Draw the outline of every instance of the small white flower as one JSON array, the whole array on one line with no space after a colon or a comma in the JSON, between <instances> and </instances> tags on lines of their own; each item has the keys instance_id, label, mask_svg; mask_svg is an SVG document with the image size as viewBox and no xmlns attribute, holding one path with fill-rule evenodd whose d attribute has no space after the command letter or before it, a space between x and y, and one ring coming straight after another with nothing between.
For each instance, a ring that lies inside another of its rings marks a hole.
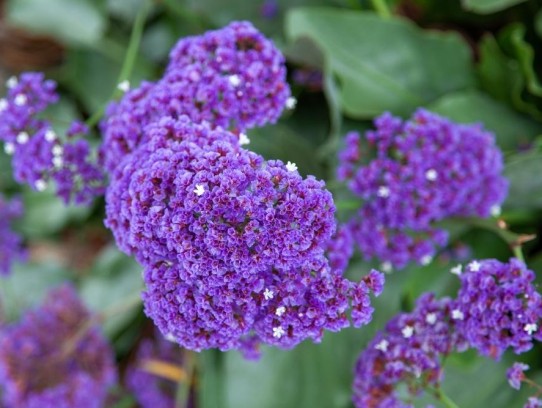
<instances>
[{"instance_id":1,"label":"small white flower","mask_svg":"<svg viewBox=\"0 0 542 408\"><path fill-rule=\"evenodd\" d=\"M189 79L193 82L195 82L199 81L201 77L199 73L195 70L192 70L188 75Z\"/></svg>"},{"instance_id":2,"label":"small white flower","mask_svg":"<svg viewBox=\"0 0 542 408\"><path fill-rule=\"evenodd\" d=\"M19 144L25 144L28 142L29 138L29 137L28 133L23 131L24 132L20 132L17 136L16 139Z\"/></svg>"},{"instance_id":3,"label":"small white flower","mask_svg":"<svg viewBox=\"0 0 542 408\"><path fill-rule=\"evenodd\" d=\"M15 98L14 101L15 105L20 106L22 106L26 104L27 103L27 99L26 95L22 94L18 94Z\"/></svg>"},{"instance_id":4,"label":"small white flower","mask_svg":"<svg viewBox=\"0 0 542 408\"><path fill-rule=\"evenodd\" d=\"M164 336L164 337L166 340L171 342L176 343L176 339L174 335L171 332Z\"/></svg>"},{"instance_id":5,"label":"small white flower","mask_svg":"<svg viewBox=\"0 0 542 408\"><path fill-rule=\"evenodd\" d=\"M6 100L7 99L1 98L0 101L0 112L2 112L7 109L8 105L8 104Z\"/></svg>"},{"instance_id":6,"label":"small white flower","mask_svg":"<svg viewBox=\"0 0 542 408\"><path fill-rule=\"evenodd\" d=\"M10 89L14 88L18 84L18 80L15 76L11 76L6 82L6 87Z\"/></svg>"},{"instance_id":7,"label":"small white flower","mask_svg":"<svg viewBox=\"0 0 542 408\"><path fill-rule=\"evenodd\" d=\"M284 306L281 306L277 308L275 314L280 317L281 316L285 313L286 309Z\"/></svg>"},{"instance_id":8,"label":"small white flower","mask_svg":"<svg viewBox=\"0 0 542 408\"><path fill-rule=\"evenodd\" d=\"M531 335L538 330L538 328L537 324L533 323L529 323L524 326L524 331Z\"/></svg>"},{"instance_id":9,"label":"small white flower","mask_svg":"<svg viewBox=\"0 0 542 408\"><path fill-rule=\"evenodd\" d=\"M268 288L266 288L264 292L264 299L267 300L273 299L274 295L274 292Z\"/></svg>"},{"instance_id":10,"label":"small white flower","mask_svg":"<svg viewBox=\"0 0 542 408\"><path fill-rule=\"evenodd\" d=\"M388 273L392 272L393 270L393 266L391 262L387 261L384 261L380 266L380 268L383 272Z\"/></svg>"},{"instance_id":11,"label":"small white flower","mask_svg":"<svg viewBox=\"0 0 542 408\"><path fill-rule=\"evenodd\" d=\"M473 272L477 272L479 271L481 267L481 263L475 260L476 261L473 261L468 265L469 269Z\"/></svg>"},{"instance_id":12,"label":"small white flower","mask_svg":"<svg viewBox=\"0 0 542 408\"><path fill-rule=\"evenodd\" d=\"M414 328L411 326L406 325L402 330L402 333L404 338L411 338L414 333Z\"/></svg>"},{"instance_id":13,"label":"small white flower","mask_svg":"<svg viewBox=\"0 0 542 408\"><path fill-rule=\"evenodd\" d=\"M56 145L52 147L52 152L54 156L61 156L63 153L63 147L60 145Z\"/></svg>"},{"instance_id":14,"label":"small white flower","mask_svg":"<svg viewBox=\"0 0 542 408\"><path fill-rule=\"evenodd\" d=\"M428 313L425 319L428 324L433 325L436 323L437 317L436 313Z\"/></svg>"},{"instance_id":15,"label":"small white flower","mask_svg":"<svg viewBox=\"0 0 542 408\"><path fill-rule=\"evenodd\" d=\"M388 349L389 343L386 339L382 339L379 343L375 345L375 349L379 350L383 352L386 352Z\"/></svg>"},{"instance_id":16,"label":"small white flower","mask_svg":"<svg viewBox=\"0 0 542 408\"><path fill-rule=\"evenodd\" d=\"M438 176L438 175L437 171L433 169L430 169L426 171L425 175L426 179L430 181L434 181L437 180Z\"/></svg>"},{"instance_id":17,"label":"small white flower","mask_svg":"<svg viewBox=\"0 0 542 408\"><path fill-rule=\"evenodd\" d=\"M57 137L55 132L51 129L48 129L45 133L44 138L45 136L46 141L51 142L55 141Z\"/></svg>"},{"instance_id":18,"label":"small white flower","mask_svg":"<svg viewBox=\"0 0 542 408\"><path fill-rule=\"evenodd\" d=\"M380 197L385 198L389 197L390 193L390 191L389 187L385 186L380 186L377 191L377 196Z\"/></svg>"},{"instance_id":19,"label":"small white flower","mask_svg":"<svg viewBox=\"0 0 542 408\"><path fill-rule=\"evenodd\" d=\"M130 88L130 83L128 80L124 80L117 85L117 89L118 89L123 92L128 92Z\"/></svg>"},{"instance_id":20,"label":"small white flower","mask_svg":"<svg viewBox=\"0 0 542 408\"><path fill-rule=\"evenodd\" d=\"M204 194L205 193L205 189L203 184L196 184L196 188L194 189L194 193L198 196L200 196Z\"/></svg>"},{"instance_id":21,"label":"small white flower","mask_svg":"<svg viewBox=\"0 0 542 408\"><path fill-rule=\"evenodd\" d=\"M228 79L230 84L234 87L238 87L241 83L241 78L237 75L230 75Z\"/></svg>"},{"instance_id":22,"label":"small white flower","mask_svg":"<svg viewBox=\"0 0 542 408\"><path fill-rule=\"evenodd\" d=\"M52 162L55 168L59 168L62 167L63 163L63 158L60 156L55 156L54 158L53 156Z\"/></svg>"},{"instance_id":23,"label":"small white flower","mask_svg":"<svg viewBox=\"0 0 542 408\"><path fill-rule=\"evenodd\" d=\"M432 262L433 258L431 255L426 255L422 257L420 261L421 265L428 265Z\"/></svg>"},{"instance_id":24,"label":"small white flower","mask_svg":"<svg viewBox=\"0 0 542 408\"><path fill-rule=\"evenodd\" d=\"M462 311L458 309L454 309L453 311L452 309L452 316L451 314L452 319L457 320L462 320L464 319L464 315Z\"/></svg>"},{"instance_id":25,"label":"small white flower","mask_svg":"<svg viewBox=\"0 0 542 408\"><path fill-rule=\"evenodd\" d=\"M280 339L285 333L284 329L280 326L278 327L274 327L273 330L273 337Z\"/></svg>"},{"instance_id":26,"label":"small white flower","mask_svg":"<svg viewBox=\"0 0 542 408\"><path fill-rule=\"evenodd\" d=\"M501 207L498 205L494 205L490 208L490 212L491 216L495 217L499 217L501 214Z\"/></svg>"},{"instance_id":27,"label":"small white flower","mask_svg":"<svg viewBox=\"0 0 542 408\"><path fill-rule=\"evenodd\" d=\"M462 266L463 265L459 264L458 265L452 268L451 268L450 272L455 275L459 275L458 276L462 274Z\"/></svg>"},{"instance_id":28,"label":"small white flower","mask_svg":"<svg viewBox=\"0 0 542 408\"><path fill-rule=\"evenodd\" d=\"M43 191L47 188L47 184L44 180L40 179L38 179L34 184L35 188L38 192L42 192Z\"/></svg>"},{"instance_id":29,"label":"small white flower","mask_svg":"<svg viewBox=\"0 0 542 408\"><path fill-rule=\"evenodd\" d=\"M298 168L296 164L289 161L288 161L286 165L286 169L290 172L293 172L297 170Z\"/></svg>"},{"instance_id":30,"label":"small white flower","mask_svg":"<svg viewBox=\"0 0 542 408\"><path fill-rule=\"evenodd\" d=\"M250 139L248 137L245 133L240 133L239 136L239 145L243 146L244 145L248 145L250 143Z\"/></svg>"},{"instance_id":31,"label":"small white flower","mask_svg":"<svg viewBox=\"0 0 542 408\"><path fill-rule=\"evenodd\" d=\"M7 155L13 155L15 151L15 145L12 143L8 143L10 142L4 144L4 150Z\"/></svg>"},{"instance_id":32,"label":"small white flower","mask_svg":"<svg viewBox=\"0 0 542 408\"><path fill-rule=\"evenodd\" d=\"M292 110L296 107L297 103L297 102L296 98L292 97L290 97L286 100L285 105L286 109L291 110Z\"/></svg>"}]
</instances>

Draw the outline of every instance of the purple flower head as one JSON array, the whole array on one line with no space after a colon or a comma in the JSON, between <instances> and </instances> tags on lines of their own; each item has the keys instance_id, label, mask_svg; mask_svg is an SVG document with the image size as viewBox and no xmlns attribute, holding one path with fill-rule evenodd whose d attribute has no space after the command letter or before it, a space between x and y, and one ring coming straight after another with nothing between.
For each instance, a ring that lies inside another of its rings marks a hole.
<instances>
[{"instance_id":1,"label":"purple flower head","mask_svg":"<svg viewBox=\"0 0 542 408\"><path fill-rule=\"evenodd\" d=\"M338 331L349 325L347 311L351 306L353 323L358 327L370 321L372 310L369 297L370 289L367 282L353 283L331 272L324 258L320 257L297 269L270 268L265 272L255 274L230 271L193 282L182 279L188 274L177 264L171 265L163 262L147 268L144 274L147 290L144 294L145 313L152 319L163 334L175 340L184 347L198 351L207 348L240 349L248 359L258 357L258 343L264 343L282 348L288 349L309 338L316 342L321 340L324 330ZM381 277L374 270L368 281L379 281Z\"/></svg>"},{"instance_id":2,"label":"purple flower head","mask_svg":"<svg viewBox=\"0 0 542 408\"><path fill-rule=\"evenodd\" d=\"M395 390L396 384L405 383L410 394L414 397L421 393L426 386L437 386L442 378L441 358L449 354L456 349L463 350L466 346L461 336L454 332L454 322L451 318L451 300L447 298L438 300L430 293L420 296L413 312L400 314L390 321L383 332L378 333L359 357L355 370L353 402L355 406L364 408L379 407L404 407L409 406L401 400Z\"/></svg>"},{"instance_id":3,"label":"purple flower head","mask_svg":"<svg viewBox=\"0 0 542 408\"><path fill-rule=\"evenodd\" d=\"M8 82L8 93L6 99L0 99L0 140L4 142L4 148L7 154L14 156L12 162L15 180L20 183L25 183L35 190L40 191L44 190L50 181L55 181L58 189L57 193L66 203L72 200L78 204L87 204L95 196L103 194L103 175L99 168L93 163L88 142L84 140L73 142L63 142L54 132L49 121L41 118L46 108L58 101L55 81L45 80L44 75L40 73L23 73L19 79L12 77ZM84 130L76 121L77 131L72 127L72 132L80 133ZM77 150L77 154L67 152Z\"/></svg>"},{"instance_id":4,"label":"purple flower head","mask_svg":"<svg viewBox=\"0 0 542 408\"><path fill-rule=\"evenodd\" d=\"M542 399L535 397L531 397L529 398L528 398L527 402L524 406L524 408L537 408L542 407Z\"/></svg>"},{"instance_id":5,"label":"purple flower head","mask_svg":"<svg viewBox=\"0 0 542 408\"><path fill-rule=\"evenodd\" d=\"M434 226L436 222L450 217L469 216L486 217L497 211L507 192L507 183L501 174L503 167L502 154L495 144L494 136L479 125L457 124L420 108L410 120L404 122L386 112L375 120L376 131L367 132L366 137L369 145L377 154L368 164L359 163L362 157L359 134L351 133L347 135L346 148L339 156L338 179L349 180L349 187L353 193L365 201L350 223L353 235L363 255L369 258L375 257L400 269L412 260L424 265L432 260L437 248L447 244L447 233Z\"/></svg>"},{"instance_id":6,"label":"purple flower head","mask_svg":"<svg viewBox=\"0 0 542 408\"><path fill-rule=\"evenodd\" d=\"M23 207L22 202L18 199L14 199L9 201L0 194L0 276L9 274L13 263L17 260L23 260L26 255L22 245L22 238L12 230L12 226L11 225L14 220L22 216L23 212Z\"/></svg>"},{"instance_id":7,"label":"purple flower head","mask_svg":"<svg viewBox=\"0 0 542 408\"><path fill-rule=\"evenodd\" d=\"M50 292L41 308L27 313L19 323L3 326L0 332L0 387L4 389L3 400L6 405L12 407L43 408L102 407L109 389L116 381L116 371L113 352L96 326L80 332L91 317L70 286L65 285Z\"/></svg>"},{"instance_id":8,"label":"purple flower head","mask_svg":"<svg viewBox=\"0 0 542 408\"><path fill-rule=\"evenodd\" d=\"M354 242L351 230L348 225L341 225L330 239L326 245L326 253L332 269L339 273L343 273L347 267L350 260L353 254L354 248Z\"/></svg>"},{"instance_id":9,"label":"purple flower head","mask_svg":"<svg viewBox=\"0 0 542 408\"><path fill-rule=\"evenodd\" d=\"M289 87L286 81L285 59L277 48L248 22L233 22L224 28L201 35L180 40L170 53L170 60L163 78L154 84L144 83L138 88L128 92L121 101L110 106L101 126L105 138L100 152L106 169L111 173L123 158L146 140L145 126L166 116L178 117L184 114L197 123L207 122L212 127L221 127L237 134L250 128L276 122L282 112L290 95Z\"/></svg>"},{"instance_id":10,"label":"purple flower head","mask_svg":"<svg viewBox=\"0 0 542 408\"><path fill-rule=\"evenodd\" d=\"M528 371L529 367L528 365L521 363L515 362L507 371L507 378L510 385L513 389L520 390L521 382L525 377L524 371Z\"/></svg>"},{"instance_id":11,"label":"purple flower head","mask_svg":"<svg viewBox=\"0 0 542 408\"><path fill-rule=\"evenodd\" d=\"M540 316L542 316L542 298L533 285L535 274L526 267L524 263L512 257L508 263L502 263L493 259L477 261L472 261L459 276L461 284L454 306L457 330L465 337L467 341L483 355L498 359L506 349L511 348L518 354L529 350L532 346L533 339L542 340L542 331L540 327Z\"/></svg>"},{"instance_id":12,"label":"purple flower head","mask_svg":"<svg viewBox=\"0 0 542 408\"><path fill-rule=\"evenodd\" d=\"M182 353L180 348L175 344L166 340L159 334L154 342L148 338L142 342L137 353L137 358L135 364L128 368L126 375L126 383L127 387L135 396L139 405L143 408L152 408L156 407L171 408L175 408L175 397L177 384L173 381L159 377L152 372L152 363L179 365L182 359Z\"/></svg>"},{"instance_id":13,"label":"purple flower head","mask_svg":"<svg viewBox=\"0 0 542 408\"><path fill-rule=\"evenodd\" d=\"M240 148L233 134L194 124L185 117L178 120L166 118L148 127L150 141L130 157L114 179L107 195L107 224L113 231L121 248L129 253L134 253L140 262L159 260L180 263L185 274L182 279L195 281L213 274L221 275L229 270L244 271L254 274L273 266L292 269L302 265L305 261L323 253L323 244L328 241L335 228L333 199L323 183L311 177L304 179L279 161L266 162L256 154Z\"/></svg>"}]
</instances>

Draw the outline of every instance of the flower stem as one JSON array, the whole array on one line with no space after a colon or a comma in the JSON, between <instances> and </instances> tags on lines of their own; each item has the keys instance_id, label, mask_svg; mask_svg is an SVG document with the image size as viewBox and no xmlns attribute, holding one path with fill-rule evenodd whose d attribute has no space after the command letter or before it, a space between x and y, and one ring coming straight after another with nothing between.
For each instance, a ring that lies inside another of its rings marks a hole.
<instances>
[{"instance_id":1,"label":"flower stem","mask_svg":"<svg viewBox=\"0 0 542 408\"><path fill-rule=\"evenodd\" d=\"M517 244L513 244L512 246L512 250L515 257L516 258L522 262L525 263L524 255L523 254L521 245Z\"/></svg>"},{"instance_id":2,"label":"flower stem","mask_svg":"<svg viewBox=\"0 0 542 408\"><path fill-rule=\"evenodd\" d=\"M126 80L128 80L133 70L137 57L138 50L140 45L145 23L150 7L150 2L145 0L135 19L128 46L117 82L119 84ZM95 126L102 117L105 111L106 104L104 104L88 118L85 124L90 128ZM116 88L109 99L116 99L123 92Z\"/></svg>"},{"instance_id":3,"label":"flower stem","mask_svg":"<svg viewBox=\"0 0 542 408\"><path fill-rule=\"evenodd\" d=\"M390 18L392 15L388 6L386 2L386 0L371 0L372 2L373 8L377 13L380 16L384 18Z\"/></svg>"},{"instance_id":4,"label":"flower stem","mask_svg":"<svg viewBox=\"0 0 542 408\"><path fill-rule=\"evenodd\" d=\"M441 388L438 388L434 389L434 394L435 396L445 407L450 408L459 408L459 406L444 393Z\"/></svg>"}]
</instances>

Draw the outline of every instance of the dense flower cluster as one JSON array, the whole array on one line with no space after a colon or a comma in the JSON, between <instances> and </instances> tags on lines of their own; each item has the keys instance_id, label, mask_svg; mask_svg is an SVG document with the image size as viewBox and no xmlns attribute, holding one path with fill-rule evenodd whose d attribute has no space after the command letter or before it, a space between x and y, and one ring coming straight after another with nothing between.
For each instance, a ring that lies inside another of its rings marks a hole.
<instances>
[{"instance_id":1,"label":"dense flower cluster","mask_svg":"<svg viewBox=\"0 0 542 408\"><path fill-rule=\"evenodd\" d=\"M68 202L73 199L78 204L88 203L94 197L103 193L103 176L101 170L92 162L90 146L86 140L70 141L62 141L53 130L51 123L41 117L46 108L58 101L55 81L45 80L42 73L23 73L19 79L12 77L7 82L8 91L6 99L0 99L0 140L4 142L4 148L7 154L13 155L14 178L20 183L26 183L38 191L43 191L51 180L56 182L58 195Z\"/></svg>"},{"instance_id":2,"label":"dense flower cluster","mask_svg":"<svg viewBox=\"0 0 542 408\"><path fill-rule=\"evenodd\" d=\"M107 224L112 230L121 248L136 257L145 267L144 277L148 289L144 297L146 313L153 319L161 331L184 346L193 349L216 347L223 349L242 348L250 355L256 339L288 349L306 338L320 340L324 329L339 330L349 324L346 313L350 307L355 326L367 323L371 319L370 293L380 294L382 287L382 276L375 272L358 284L347 281L329 266L323 249L335 229L333 200L323 183L311 177L303 179L290 162L286 165L279 161L264 161L261 156L241 148L235 135L226 131L192 123L186 116L178 119L164 118L146 128L148 142L136 149L115 172L106 196Z\"/></svg>"},{"instance_id":3,"label":"dense flower cluster","mask_svg":"<svg viewBox=\"0 0 542 408\"><path fill-rule=\"evenodd\" d=\"M161 366L170 364L177 365L182 361L182 353L180 348L175 344L158 335L156 340L147 339L142 342L137 353L135 364L128 368L125 379L127 387L134 395L142 408L152 408L156 407L171 408L175 408L175 397L177 384L170 380L159 377L153 373L152 366Z\"/></svg>"},{"instance_id":4,"label":"dense flower cluster","mask_svg":"<svg viewBox=\"0 0 542 408\"><path fill-rule=\"evenodd\" d=\"M434 295L428 293L419 298L414 312L400 314L390 321L383 332L379 332L360 355L356 365L355 372L353 401L356 407L364 408L381 407L405 407L410 406L402 401L394 389L401 383L405 383L411 396L418 396L426 386L437 387L442 378L441 358L456 350L462 350L466 348L464 340L454 329L454 321L452 317L452 301L448 298L437 300Z\"/></svg>"},{"instance_id":5,"label":"dense flower cluster","mask_svg":"<svg viewBox=\"0 0 542 408\"><path fill-rule=\"evenodd\" d=\"M12 230L12 222L17 218L21 217L23 213L23 207L22 202L18 199L14 199L9 201L0 194L0 275L6 275L10 272L13 262L23 259L25 255L22 245L22 238Z\"/></svg>"},{"instance_id":6,"label":"dense flower cluster","mask_svg":"<svg viewBox=\"0 0 542 408\"><path fill-rule=\"evenodd\" d=\"M476 348L481 354L498 359L506 349L511 348L518 354L530 350L533 340L542 340L542 331L540 327L540 318L542 314L542 297L536 290L533 283L535 276L534 272L528 269L523 262L513 258L507 263L502 263L496 260L472 261L459 276L461 285L454 307L457 311L457 330L463 334L472 347Z\"/></svg>"},{"instance_id":7,"label":"dense flower cluster","mask_svg":"<svg viewBox=\"0 0 542 408\"><path fill-rule=\"evenodd\" d=\"M102 407L109 387L116 382L116 373L113 352L99 331L96 327L84 327L91 317L70 286L63 286L50 292L41 308L27 313L20 322L2 327L0 334L0 389L3 389L3 402L7 407L50 408Z\"/></svg>"},{"instance_id":8,"label":"dense flower cluster","mask_svg":"<svg viewBox=\"0 0 542 408\"><path fill-rule=\"evenodd\" d=\"M376 131L367 132L368 147L376 149L376 156L367 164L362 164L363 153L358 133L350 133L346 138L346 149L339 154L338 179L347 181L351 191L363 200L363 204L350 224L354 238L364 256L368 258L375 257L397 268L404 267L410 260L425 264L431 261L437 248L447 244L447 234L434 223L450 217L465 216L485 217L498 213L499 206L506 196L507 182L501 175L503 167L502 154L495 144L493 135L478 125L457 124L421 108L406 122L387 113L382 115L375 120Z\"/></svg>"},{"instance_id":9,"label":"dense flower cluster","mask_svg":"<svg viewBox=\"0 0 542 408\"><path fill-rule=\"evenodd\" d=\"M185 114L196 123L208 122L212 127L221 127L238 133L254 127L276 122L290 97L290 91L287 83L284 57L277 48L248 22L234 22L219 30L210 31L200 36L183 38L171 51L169 63L163 77L156 83L144 82L140 87L128 92L120 102L111 104L101 125L104 141L101 150L102 159L106 169L111 172L121 162L123 157L145 142L145 126L165 116L178 117Z\"/></svg>"}]
</instances>

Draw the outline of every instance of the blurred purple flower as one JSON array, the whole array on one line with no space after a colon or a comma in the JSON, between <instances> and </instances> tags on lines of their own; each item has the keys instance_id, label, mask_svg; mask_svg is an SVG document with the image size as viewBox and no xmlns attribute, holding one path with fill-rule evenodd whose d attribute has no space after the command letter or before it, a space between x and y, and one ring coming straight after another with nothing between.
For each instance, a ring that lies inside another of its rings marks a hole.
<instances>
[{"instance_id":1,"label":"blurred purple flower","mask_svg":"<svg viewBox=\"0 0 542 408\"><path fill-rule=\"evenodd\" d=\"M91 316L81 303L72 287L65 285L50 292L42 307L26 313L20 322L3 326L0 330L0 388L4 391L2 397L5 405L11 407L40 408L80 408L101 408L104 403L108 390L116 381L116 371L114 354L97 327L84 328Z\"/></svg>"},{"instance_id":2,"label":"blurred purple flower","mask_svg":"<svg viewBox=\"0 0 542 408\"><path fill-rule=\"evenodd\" d=\"M22 216L23 212L23 205L21 199L13 199L9 201L0 194L0 276L9 274L13 263L18 260L22 260L27 256L22 244L22 238L12 230L12 224L14 220Z\"/></svg>"},{"instance_id":3,"label":"blurred purple flower","mask_svg":"<svg viewBox=\"0 0 542 408\"><path fill-rule=\"evenodd\" d=\"M507 378L510 385L513 389L519 390L521 385L521 381L525 378L524 371L528 371L529 367L528 365L521 363L515 362L512 367L507 370Z\"/></svg>"}]
</instances>

